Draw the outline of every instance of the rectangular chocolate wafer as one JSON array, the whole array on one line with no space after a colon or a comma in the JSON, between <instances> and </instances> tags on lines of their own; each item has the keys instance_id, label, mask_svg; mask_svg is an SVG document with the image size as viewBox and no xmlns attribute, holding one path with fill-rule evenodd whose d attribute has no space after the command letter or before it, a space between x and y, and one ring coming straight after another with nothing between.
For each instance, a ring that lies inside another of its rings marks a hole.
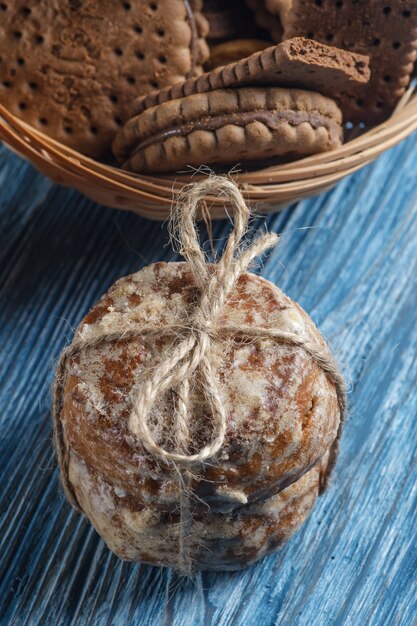
<instances>
[{"instance_id":1,"label":"rectangular chocolate wafer","mask_svg":"<svg viewBox=\"0 0 417 626\"><path fill-rule=\"evenodd\" d=\"M351 86L343 96L343 100L340 104L345 113L345 119L358 123L376 124L389 116L409 83L410 77L417 54L417 0L328 0L293 0L291 11L281 16L284 28L284 37L305 36L359 53L370 56L371 81L364 87Z\"/></svg>"}]
</instances>

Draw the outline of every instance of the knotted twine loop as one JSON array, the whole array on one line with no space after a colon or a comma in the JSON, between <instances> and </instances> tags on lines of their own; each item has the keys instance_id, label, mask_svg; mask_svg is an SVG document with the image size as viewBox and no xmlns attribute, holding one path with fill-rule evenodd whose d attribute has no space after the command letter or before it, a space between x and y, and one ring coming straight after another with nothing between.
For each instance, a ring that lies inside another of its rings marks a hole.
<instances>
[{"instance_id":1,"label":"knotted twine loop","mask_svg":"<svg viewBox=\"0 0 417 626\"><path fill-rule=\"evenodd\" d=\"M232 181L213 176L192 188L178 204L172 219L172 230L180 245L180 254L187 260L199 293L199 298L188 324L188 334L177 343L169 355L153 372L151 377L146 380L134 401L129 423L130 430L153 456L161 460L183 464L200 463L214 456L222 447L226 433L227 419L221 395L217 386L210 356L212 336L216 329L217 321L229 294L242 274L247 270L253 259L277 243L278 237L273 233L266 233L258 237L251 246L239 252L239 246L247 231L250 212L239 190ZM202 200L212 192L222 195L232 206L234 214L234 227L228 239L222 256L216 265L208 264L198 239L195 220L197 211ZM188 398L190 379L199 373L200 387L213 421L211 441L195 454L186 454L190 441L188 421L189 413L184 399ZM176 390L180 399L175 416L175 437L176 447L184 452L168 450L156 443L148 424L149 415L158 397L172 389Z\"/></svg>"},{"instance_id":2,"label":"knotted twine loop","mask_svg":"<svg viewBox=\"0 0 417 626\"><path fill-rule=\"evenodd\" d=\"M218 319L230 293L240 276L247 270L254 259L277 243L278 237L273 233L266 233L258 237L246 249L240 244L248 229L250 212L237 186L225 177L211 176L202 182L195 184L179 199L171 221L172 238L179 242L181 254L188 263L199 292L199 299L185 324L168 325L164 328L147 326L135 327L124 331L104 334L89 340L79 337L63 351L58 363L53 393L54 399L53 417L55 446L65 492L72 505L81 510L68 476L68 456L61 421L61 417L68 360L81 351L109 342L151 334L180 335L164 360L146 377L136 397L132 398L132 408L128 425L131 432L155 459L171 464L179 477L180 487L180 570L188 575L192 570L192 561L188 538L192 519L190 504L192 466L212 458L221 448L225 440L227 421L220 390L218 389L210 356L212 342L231 337L246 339L268 339L301 348L318 364L334 385L339 405L340 423L336 440L331 447L326 475L321 485L321 490L325 489L338 453L338 443L346 413L346 390L344 380L328 347L289 331L238 324L218 325ZM219 196L225 199L232 210L234 225L221 258L214 265L208 262L199 243L196 227L196 215L201 202L208 197ZM197 452L189 453L190 439L189 423L190 413L189 398L190 382L198 375L202 393L212 416L212 434L210 442ZM149 426L149 417L157 399L170 390L176 392L174 431L174 449L167 449L156 442Z\"/></svg>"}]
</instances>

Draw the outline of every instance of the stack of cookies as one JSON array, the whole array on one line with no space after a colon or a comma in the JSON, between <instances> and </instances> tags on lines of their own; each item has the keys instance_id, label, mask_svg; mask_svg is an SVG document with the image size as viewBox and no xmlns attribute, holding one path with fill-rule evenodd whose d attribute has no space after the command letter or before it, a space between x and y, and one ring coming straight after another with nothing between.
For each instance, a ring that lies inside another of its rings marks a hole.
<instances>
[{"instance_id":1,"label":"stack of cookies","mask_svg":"<svg viewBox=\"0 0 417 626\"><path fill-rule=\"evenodd\" d=\"M90 157L107 162L117 161L124 169L139 173L181 172L207 165L221 171L237 165L246 170L339 148L343 140L343 127L347 123L371 126L389 117L409 82L417 52L417 0L396 0L388 4L353 0L137 0L126 1L60 0L52 3L12 0L0 3L0 100L11 112L62 143Z\"/></svg>"},{"instance_id":2,"label":"stack of cookies","mask_svg":"<svg viewBox=\"0 0 417 626\"><path fill-rule=\"evenodd\" d=\"M156 263L116 282L80 323L73 345L58 370L55 403L55 443L68 500L88 517L113 552L123 559L173 567L188 573L193 570L237 570L274 551L303 523L324 487L336 457L344 410L334 380L322 364L330 362L326 344L306 313L271 283L251 273L242 273L228 295L214 327L247 329L247 336L233 332L211 333L209 355L216 390L218 386L227 426L221 447L204 462L175 464L152 453L129 427L133 398L146 387L151 375L167 363L174 348L188 335L175 337L182 320L192 320L202 292L189 263ZM179 397L187 407L187 452L193 456L212 443L217 423L204 390L208 384L199 365L195 366L182 393L179 385L157 392L150 416L152 435L161 447L176 453ZM296 345L250 332L261 329L273 329L297 338ZM167 367L168 375L185 368L186 358ZM187 488L179 477L179 472L186 476ZM202 274L207 271L204 264L198 266ZM321 364L313 358L318 350Z\"/></svg>"}]
</instances>

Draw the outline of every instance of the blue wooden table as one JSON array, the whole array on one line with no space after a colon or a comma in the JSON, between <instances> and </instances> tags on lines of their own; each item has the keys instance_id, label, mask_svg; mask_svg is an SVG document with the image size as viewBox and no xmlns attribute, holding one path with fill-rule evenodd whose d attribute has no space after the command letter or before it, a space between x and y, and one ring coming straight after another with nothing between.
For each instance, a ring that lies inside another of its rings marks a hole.
<instances>
[{"instance_id":1,"label":"blue wooden table","mask_svg":"<svg viewBox=\"0 0 417 626\"><path fill-rule=\"evenodd\" d=\"M0 624L22 626L110 625L243 626L352 624L408 625L417 624L416 547L417 507L416 420L417 406L417 137L413 137L321 197L299 203L265 221L270 229L282 234L281 244L266 260L260 271L302 304L334 346L349 382L350 413L332 486L321 499L303 529L278 553L239 573L202 574L192 581L181 579L171 571L123 562L112 555L87 521L70 509L61 492L51 439L50 388L55 360L85 312L116 279L156 260L176 259L167 244L166 226L95 205L75 192L57 187L5 148L0 149L0 348L0 462L1 506L0 535ZM213 237L220 238L227 226L217 221Z\"/></svg>"}]
</instances>

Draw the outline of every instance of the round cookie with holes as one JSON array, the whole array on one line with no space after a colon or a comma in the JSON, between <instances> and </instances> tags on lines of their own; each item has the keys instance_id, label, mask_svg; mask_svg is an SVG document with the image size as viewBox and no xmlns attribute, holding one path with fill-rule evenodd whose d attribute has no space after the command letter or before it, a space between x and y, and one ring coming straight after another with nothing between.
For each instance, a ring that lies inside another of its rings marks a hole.
<instances>
[{"instance_id":1,"label":"round cookie with holes","mask_svg":"<svg viewBox=\"0 0 417 626\"><path fill-rule=\"evenodd\" d=\"M112 141L117 131L127 118L128 106L135 97L153 90L182 81L201 72L201 65L208 56L208 49L204 39L209 26L200 11L202 0L137 0L130 2L103 0L99 2L84 0L45 2L17 0L13 2L6 0L0 4L0 102L14 114L68 146L94 158L105 159L109 156Z\"/></svg>"},{"instance_id":2,"label":"round cookie with holes","mask_svg":"<svg viewBox=\"0 0 417 626\"><path fill-rule=\"evenodd\" d=\"M214 165L225 166L268 159L292 159L336 149L342 142L342 114L334 101L317 93L298 89L266 88L249 88L219 89L205 93L198 93L162 103L150 108L129 120L117 137L113 147L115 154L122 162L124 168L132 171L153 173L183 170L189 166Z\"/></svg>"}]
</instances>

